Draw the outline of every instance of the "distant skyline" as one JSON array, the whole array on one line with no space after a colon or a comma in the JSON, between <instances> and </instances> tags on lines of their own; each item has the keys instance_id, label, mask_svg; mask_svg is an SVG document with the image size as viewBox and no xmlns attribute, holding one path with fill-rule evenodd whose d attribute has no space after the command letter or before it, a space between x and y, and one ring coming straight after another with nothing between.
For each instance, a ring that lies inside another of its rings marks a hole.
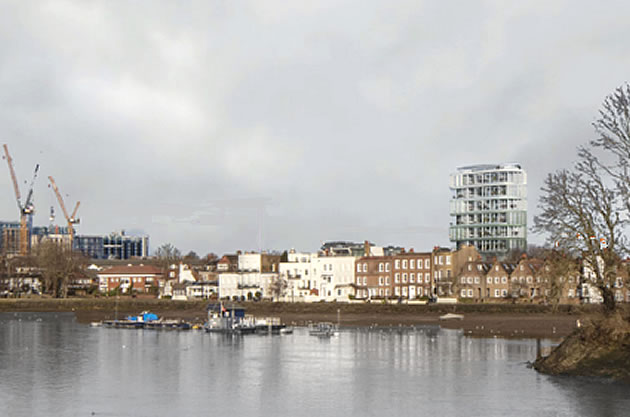
<instances>
[{"instance_id":1,"label":"distant skyline","mask_svg":"<svg viewBox=\"0 0 630 417\"><path fill-rule=\"evenodd\" d=\"M449 175L461 166L483 163L519 162L528 174L528 223L531 227L542 182L548 172L571 165L577 147L595 137L591 126L606 95L629 80L630 62L626 17L630 14L630 4L622 1L599 3L580 1L385 2L359 1L282 2L253 0L236 2L96 1L7 1L0 16L0 142L9 146L24 193L36 163L42 165L35 189L36 225L47 225L50 206L54 205L59 226L65 223L46 176L53 175L70 209L80 200L78 234L102 234L117 231L149 235L151 250L166 242L200 255L247 250L316 250L324 240L351 240L429 250L435 245L452 246L448 239L450 190ZM6 160L0 168L0 220L19 220ZM529 233L528 243L542 243L542 238Z\"/></svg>"}]
</instances>

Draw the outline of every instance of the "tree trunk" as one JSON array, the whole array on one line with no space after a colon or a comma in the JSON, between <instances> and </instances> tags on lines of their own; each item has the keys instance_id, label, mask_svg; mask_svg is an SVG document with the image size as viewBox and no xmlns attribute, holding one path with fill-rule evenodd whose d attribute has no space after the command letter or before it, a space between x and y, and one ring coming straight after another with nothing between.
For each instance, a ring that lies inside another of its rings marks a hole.
<instances>
[{"instance_id":1,"label":"tree trunk","mask_svg":"<svg viewBox=\"0 0 630 417\"><path fill-rule=\"evenodd\" d=\"M616 308L616 303L613 292L609 287L604 285L599 287L602 294L603 299L604 313L609 314L615 312Z\"/></svg>"}]
</instances>

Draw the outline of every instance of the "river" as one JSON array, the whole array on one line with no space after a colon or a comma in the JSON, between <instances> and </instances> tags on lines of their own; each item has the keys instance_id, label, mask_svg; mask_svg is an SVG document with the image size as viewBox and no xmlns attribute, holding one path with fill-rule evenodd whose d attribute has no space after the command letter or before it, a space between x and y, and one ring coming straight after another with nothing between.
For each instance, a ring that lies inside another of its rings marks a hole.
<instances>
[{"instance_id":1,"label":"river","mask_svg":"<svg viewBox=\"0 0 630 417\"><path fill-rule=\"evenodd\" d=\"M381 416L385 415L468 416L630 416L630 386L596 379L553 377L539 374L526 366L536 355L536 340L478 339L464 336L461 331L426 327L400 331L396 328L343 330L330 340L309 336L305 329L297 329L292 335L272 336L227 336L194 331L189 332L96 328L77 323L72 313L0 313L0 415L13 416L258 416Z\"/></svg>"}]
</instances>

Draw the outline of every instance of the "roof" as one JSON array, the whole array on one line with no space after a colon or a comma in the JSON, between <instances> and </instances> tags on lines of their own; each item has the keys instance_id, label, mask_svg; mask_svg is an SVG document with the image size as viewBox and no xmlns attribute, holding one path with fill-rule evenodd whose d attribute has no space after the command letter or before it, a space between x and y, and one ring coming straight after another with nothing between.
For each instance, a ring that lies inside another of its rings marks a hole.
<instances>
[{"instance_id":1,"label":"roof","mask_svg":"<svg viewBox=\"0 0 630 417\"><path fill-rule=\"evenodd\" d=\"M147 274L162 275L162 270L154 266L148 265L126 265L124 266L114 266L103 270L98 273L100 275L116 275L139 274Z\"/></svg>"},{"instance_id":2,"label":"roof","mask_svg":"<svg viewBox=\"0 0 630 417\"><path fill-rule=\"evenodd\" d=\"M238 256L236 255L223 255L223 256L217 263L223 264L228 263L234 263L238 262Z\"/></svg>"}]
</instances>

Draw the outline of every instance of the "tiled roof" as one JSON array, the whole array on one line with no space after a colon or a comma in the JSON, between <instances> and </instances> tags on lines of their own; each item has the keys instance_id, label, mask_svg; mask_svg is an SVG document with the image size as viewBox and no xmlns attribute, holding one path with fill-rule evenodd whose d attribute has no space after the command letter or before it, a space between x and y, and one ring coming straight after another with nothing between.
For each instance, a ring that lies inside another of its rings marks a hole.
<instances>
[{"instance_id":1,"label":"tiled roof","mask_svg":"<svg viewBox=\"0 0 630 417\"><path fill-rule=\"evenodd\" d=\"M113 274L117 275L138 274L153 274L158 275L162 274L162 270L154 266L146 265L126 265L124 266L115 266L105 269L98 274L101 275L109 275Z\"/></svg>"}]
</instances>

